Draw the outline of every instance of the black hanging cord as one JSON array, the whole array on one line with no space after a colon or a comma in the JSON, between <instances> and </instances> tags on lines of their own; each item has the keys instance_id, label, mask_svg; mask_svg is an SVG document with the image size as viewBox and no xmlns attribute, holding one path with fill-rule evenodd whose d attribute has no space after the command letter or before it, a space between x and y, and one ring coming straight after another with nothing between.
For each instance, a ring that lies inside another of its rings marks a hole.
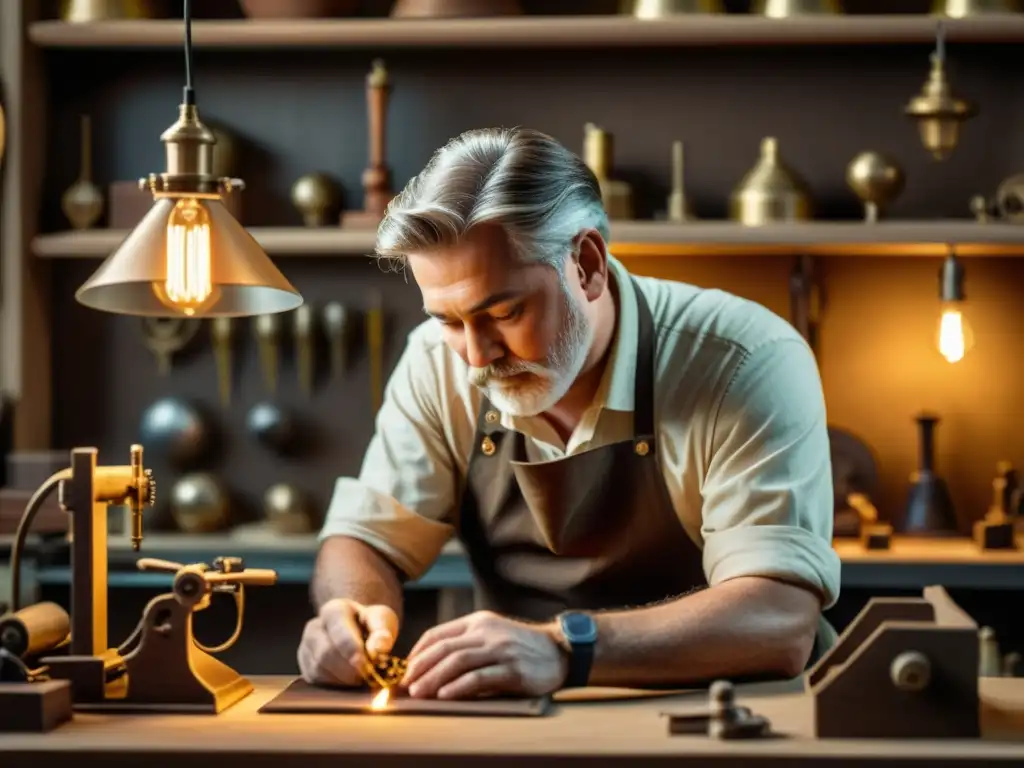
<instances>
[{"instance_id":1,"label":"black hanging cord","mask_svg":"<svg viewBox=\"0 0 1024 768\"><path fill-rule=\"evenodd\" d=\"M183 90L183 100L185 104L190 106L195 104L195 95L193 86L192 69L192 27L191 0L183 0L183 8L185 39L184 43L185 59L185 67L186 83Z\"/></svg>"}]
</instances>

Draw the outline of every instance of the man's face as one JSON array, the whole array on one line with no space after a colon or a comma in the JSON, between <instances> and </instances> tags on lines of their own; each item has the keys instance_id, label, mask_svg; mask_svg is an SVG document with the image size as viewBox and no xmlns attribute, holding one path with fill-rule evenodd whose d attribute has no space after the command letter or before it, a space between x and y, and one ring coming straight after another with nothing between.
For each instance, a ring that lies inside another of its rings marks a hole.
<instances>
[{"instance_id":1,"label":"man's face","mask_svg":"<svg viewBox=\"0 0 1024 768\"><path fill-rule=\"evenodd\" d=\"M566 394L583 367L594 336L581 293L573 287L572 275L576 274L570 254L563 274L546 265L521 263L515 258L502 230L496 227L478 227L457 245L430 253L408 255L408 264L422 292L425 312L442 324L444 340L469 366L469 381L481 389L498 409L516 416L535 416L553 407Z\"/></svg>"}]
</instances>

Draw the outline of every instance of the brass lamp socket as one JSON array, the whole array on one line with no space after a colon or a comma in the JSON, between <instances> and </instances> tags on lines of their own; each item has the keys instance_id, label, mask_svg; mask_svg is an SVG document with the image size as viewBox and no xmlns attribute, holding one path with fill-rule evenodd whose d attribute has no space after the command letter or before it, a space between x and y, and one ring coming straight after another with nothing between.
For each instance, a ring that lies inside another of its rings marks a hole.
<instances>
[{"instance_id":1,"label":"brass lamp socket","mask_svg":"<svg viewBox=\"0 0 1024 768\"><path fill-rule=\"evenodd\" d=\"M182 103L179 107L179 119L161 135L161 140L165 145L167 171L159 174L152 174L139 180L140 189L147 190L158 196L176 196L193 195L209 197L223 197L235 190L241 190L245 187L243 180L214 176L213 171L213 149L217 141L214 133L200 121L197 108L194 104Z\"/></svg>"},{"instance_id":2,"label":"brass lamp socket","mask_svg":"<svg viewBox=\"0 0 1024 768\"><path fill-rule=\"evenodd\" d=\"M954 252L950 252L944 261L940 270L940 299L944 302L963 302L966 298L964 284L965 271L963 265Z\"/></svg>"}]
</instances>

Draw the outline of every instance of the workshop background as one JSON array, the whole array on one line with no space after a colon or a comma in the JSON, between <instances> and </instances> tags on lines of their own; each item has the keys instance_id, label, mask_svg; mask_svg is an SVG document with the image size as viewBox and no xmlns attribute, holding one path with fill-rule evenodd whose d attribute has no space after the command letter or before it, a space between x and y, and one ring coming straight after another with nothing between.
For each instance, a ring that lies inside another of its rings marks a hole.
<instances>
[{"instance_id":1,"label":"workshop background","mask_svg":"<svg viewBox=\"0 0 1024 768\"><path fill-rule=\"evenodd\" d=\"M948 485L950 503L926 518L950 550L908 564L883 551L860 557L856 523L844 553L844 594L831 617L842 627L872 594L916 593L925 584L944 583L979 622L995 627L1004 652L1024 649L1020 615L1009 615L1024 591L1024 554L984 552L972 542L972 526L994 506L993 481L1024 462L1021 401L1024 269L1021 206L1024 196L1024 83L1021 23L974 33L954 19L941 34L952 95L975 107L946 158L935 159L906 108L926 84L936 43L928 0L847 0L848 23L870 14L874 29L822 42L744 31L710 46L694 40L668 45L623 24L623 42L589 43L564 25L535 41L473 46L453 21L388 19L391 2L291 2L381 19L381 24L436 24L423 38L397 38L381 26L343 44L306 43L299 37L268 46L234 32L218 44L203 43L204 23L256 13L268 1L207 0L197 3L195 81L201 117L219 134L218 163L247 183L233 207L243 224L266 234L268 252L314 310L314 336L299 336L287 316L275 327L237 320L229 337L213 333L211 323L170 327L97 312L77 304L73 294L146 210L134 181L165 166L160 134L175 120L183 82L181 40L146 17L119 39L92 39L50 3L24 2L26 40L19 30L1 30L8 138L3 197L3 324L4 361L6 390L16 375L20 390L5 405L6 464L0 500L0 534L7 543L30 493L79 446L98 446L101 463L127 463L129 444L141 441L158 483L158 505L147 517L143 554L177 560L243 554L248 564L278 568L280 585L250 590L242 638L225 659L247 674L294 672L297 640L311 612L307 592L317 530L338 475L356 475L372 431L375 397L423 313L416 284L371 259L372 230L346 227L344 212L362 210L374 101L386 104L385 161L397 192L445 141L472 127L522 125L545 131L578 152L613 143L607 193L631 220L612 223L619 256L633 272L734 291L792 319L813 336L838 453L837 514L857 519L849 495L863 495L900 537L914 489L935 479L922 469L922 413L934 414L934 473ZM66 520L53 501L38 521L25 568L25 589L67 604ZM743 189L768 137L775 137L782 166L761 168L788 219L789 244L733 221L729 198ZM410 586L410 623L403 644L442 615L467 609L468 571L454 549L422 583ZM134 572L134 554L111 541L110 640L129 634L147 600L167 586L169 578ZM962 360L950 364L935 348L948 246L955 247L974 344ZM699 222L669 221L670 240L652 233L656 218L680 219L670 204L674 141L685 142L684 195ZM883 210L881 223L871 224L847 176L852 161L866 151ZM615 14L617 2L524 2L523 13ZM196 621L206 644L230 633L234 611L218 602ZM390 91L368 95L367 78L377 58L386 70ZM878 13L922 15L910 32L891 31ZM178 15L180 3L124 3L147 16ZM730 14L748 14L748 2L726 2ZM305 361L313 361L312 387L304 386ZM1005 493L1012 519L1021 495ZM380 318L385 329L379 343L370 332ZM798 221L809 199L813 224Z\"/></svg>"}]
</instances>

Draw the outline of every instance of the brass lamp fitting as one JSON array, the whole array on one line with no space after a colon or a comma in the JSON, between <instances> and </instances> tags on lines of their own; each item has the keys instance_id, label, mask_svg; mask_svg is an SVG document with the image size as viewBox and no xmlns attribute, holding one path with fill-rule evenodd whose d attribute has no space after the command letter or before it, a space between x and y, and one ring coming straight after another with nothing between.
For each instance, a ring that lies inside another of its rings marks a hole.
<instances>
[{"instance_id":1,"label":"brass lamp fitting","mask_svg":"<svg viewBox=\"0 0 1024 768\"><path fill-rule=\"evenodd\" d=\"M910 100L905 109L906 114L917 122L922 143L935 159L940 161L948 158L959 142L962 123L977 114L977 108L968 101L954 97L949 84L945 67L945 49L944 28L940 22L937 32L936 48L931 57L931 68L928 79L919 95Z\"/></svg>"},{"instance_id":2,"label":"brass lamp fitting","mask_svg":"<svg viewBox=\"0 0 1024 768\"><path fill-rule=\"evenodd\" d=\"M147 190L158 196L199 196L222 197L235 190L243 190L245 185L241 179L219 178L213 174L213 150L217 140L214 132L200 121L197 106L187 98L179 107L179 119L161 135L161 141L165 144L166 162L166 171L159 174L152 174L139 180L140 189Z\"/></svg>"}]
</instances>

